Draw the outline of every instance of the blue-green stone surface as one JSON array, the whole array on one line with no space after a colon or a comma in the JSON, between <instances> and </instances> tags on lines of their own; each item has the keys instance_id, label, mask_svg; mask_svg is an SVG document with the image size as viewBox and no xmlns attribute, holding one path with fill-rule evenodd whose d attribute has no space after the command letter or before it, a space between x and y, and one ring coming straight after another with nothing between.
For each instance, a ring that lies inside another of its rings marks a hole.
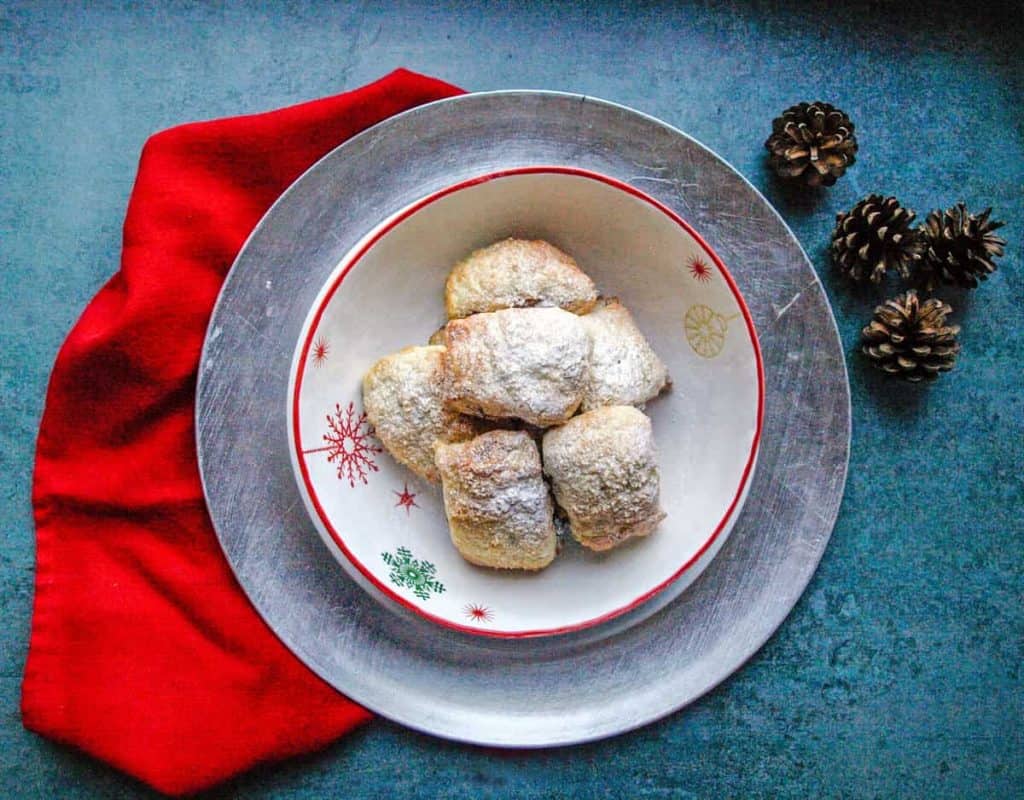
<instances>
[{"instance_id":1,"label":"blue-green stone surface","mask_svg":"<svg viewBox=\"0 0 1024 800\"><path fill-rule=\"evenodd\" d=\"M445 743L378 720L319 754L254 771L209 794L214 797L365 798L1007 798L1024 796L1024 535L1021 461L1024 450L1021 243L1024 239L1024 11L1019 3L758 3L735 0L718 4L413 3L137 3L6 2L0 5L0 486L3 535L0 544L0 797L135 797L149 791L127 776L22 730L18 706L31 609L34 548L29 495L34 443L49 371L61 341L91 296L118 267L121 224L141 145L152 132L181 122L264 110L356 87L402 65L472 89L547 88L590 94L636 107L685 130L720 153L767 195L793 228L825 283L849 357L854 427L849 479L842 511L820 569L788 621L747 667L693 706L643 730L596 744L541 752L503 752ZM855 354L857 335L880 296L874 290L853 290L835 275L824 254L834 217L869 192L892 193L920 213L964 199L973 210L993 204L1010 243L997 273L975 293L946 292L963 327L961 360L955 371L924 390L885 382ZM861 147L857 163L835 187L809 195L783 191L765 170L763 143L772 117L791 103L816 98L836 103L855 119Z\"/></svg>"}]
</instances>

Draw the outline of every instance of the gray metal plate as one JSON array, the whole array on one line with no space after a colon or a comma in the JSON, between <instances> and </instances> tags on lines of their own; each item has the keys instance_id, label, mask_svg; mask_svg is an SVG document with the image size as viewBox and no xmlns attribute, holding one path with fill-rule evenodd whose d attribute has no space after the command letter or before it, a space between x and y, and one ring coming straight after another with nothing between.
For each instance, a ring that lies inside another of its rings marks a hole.
<instances>
[{"instance_id":1,"label":"gray metal plate","mask_svg":"<svg viewBox=\"0 0 1024 800\"><path fill-rule=\"evenodd\" d=\"M632 729L681 708L726 678L762 645L788 614L810 579L829 538L841 502L851 436L849 390L841 345L824 291L794 235L760 194L721 159L685 134L631 109L581 96L542 92L497 92L467 95L424 106L390 119L341 146L315 165L281 197L253 233L229 274L209 327L197 390L197 446L209 510L228 560L256 608L286 645L323 678L355 701L399 723L447 738L500 746L544 746L592 740ZM723 258L749 304L760 337L767 379L766 414L758 468L745 508L728 542L705 573L673 603L645 620L548 639L494 640L450 631L382 606L350 580L321 541L300 499L289 460L284 419L290 359L305 315L326 277L352 245L382 218L430 192L477 174L529 164L567 164L604 173L641 188L684 216Z\"/></svg>"}]
</instances>

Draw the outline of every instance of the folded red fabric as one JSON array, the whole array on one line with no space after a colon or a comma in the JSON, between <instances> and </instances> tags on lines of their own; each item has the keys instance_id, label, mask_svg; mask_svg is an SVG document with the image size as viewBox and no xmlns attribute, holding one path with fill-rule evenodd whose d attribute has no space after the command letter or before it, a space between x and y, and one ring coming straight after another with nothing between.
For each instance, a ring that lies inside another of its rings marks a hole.
<instances>
[{"instance_id":1,"label":"folded red fabric","mask_svg":"<svg viewBox=\"0 0 1024 800\"><path fill-rule=\"evenodd\" d=\"M318 678L280 643L246 599L224 559L205 509L195 450L193 418L197 368L207 323L222 282L246 237L270 205L308 166L349 137L397 112L462 91L442 82L400 69L363 89L269 113L181 126L154 135L145 145L125 222L121 268L90 303L63 345L52 373L38 440L33 496L37 535L36 603L23 687L22 715L26 728L85 750L167 793L186 793L206 787L262 761L282 758L321 747L371 716Z\"/></svg>"}]
</instances>

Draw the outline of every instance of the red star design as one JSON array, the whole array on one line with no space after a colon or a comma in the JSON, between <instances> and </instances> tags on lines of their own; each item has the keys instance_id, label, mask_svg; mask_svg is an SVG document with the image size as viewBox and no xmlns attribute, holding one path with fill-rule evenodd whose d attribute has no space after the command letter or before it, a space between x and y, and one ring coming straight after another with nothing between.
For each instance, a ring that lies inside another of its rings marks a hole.
<instances>
[{"instance_id":1,"label":"red star design","mask_svg":"<svg viewBox=\"0 0 1024 800\"><path fill-rule=\"evenodd\" d=\"M320 367L325 361L330 349L328 342L323 337L318 337L314 343L312 355L313 363L315 367Z\"/></svg>"},{"instance_id":2,"label":"red star design","mask_svg":"<svg viewBox=\"0 0 1024 800\"><path fill-rule=\"evenodd\" d=\"M688 268L692 276L697 280L703 283L709 282L712 276L712 269L700 256L693 256L688 264Z\"/></svg>"},{"instance_id":3,"label":"red star design","mask_svg":"<svg viewBox=\"0 0 1024 800\"><path fill-rule=\"evenodd\" d=\"M472 621L484 623L492 621L494 616L492 611L488 607L478 604L467 604L463 609L464 614Z\"/></svg>"},{"instance_id":4,"label":"red star design","mask_svg":"<svg viewBox=\"0 0 1024 800\"><path fill-rule=\"evenodd\" d=\"M402 492L395 490L392 491L398 498L396 505L396 507L405 507L408 516L413 506L419 508L414 499L417 494L409 492L408 487L406 482Z\"/></svg>"}]
</instances>

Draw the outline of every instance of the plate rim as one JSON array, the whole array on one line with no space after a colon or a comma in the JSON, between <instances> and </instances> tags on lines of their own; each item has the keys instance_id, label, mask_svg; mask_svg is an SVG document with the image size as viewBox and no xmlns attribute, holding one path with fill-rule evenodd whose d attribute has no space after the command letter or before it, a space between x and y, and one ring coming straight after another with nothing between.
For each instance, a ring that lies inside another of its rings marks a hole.
<instances>
[{"instance_id":1,"label":"plate rim","mask_svg":"<svg viewBox=\"0 0 1024 800\"><path fill-rule=\"evenodd\" d=\"M290 365L286 414L290 458L297 486L318 532L329 536L350 564L385 598L433 624L471 635L499 639L516 639L556 636L592 628L614 620L639 608L674 585L697 565L697 573L688 576L691 583L714 559L701 559L721 536L723 544L747 498L746 490L754 474L762 434L765 400L765 374L759 339L747 302L721 258L692 225L679 214L645 192L613 177L591 170L566 165L535 164L492 171L465 179L427 194L377 223L345 254L323 283L302 325ZM309 473L304 453L301 449L301 422L300 401L306 363L324 313L349 273L380 240L402 223L435 202L465 189L510 177L545 174L565 175L592 180L628 194L660 212L692 238L717 267L742 315L753 354L757 387L753 433L736 488L723 514L694 552L669 576L623 605L576 623L548 628L504 631L467 626L437 615L402 596L388 586L351 551L325 511ZM678 591L686 591L689 582Z\"/></svg>"}]
</instances>

